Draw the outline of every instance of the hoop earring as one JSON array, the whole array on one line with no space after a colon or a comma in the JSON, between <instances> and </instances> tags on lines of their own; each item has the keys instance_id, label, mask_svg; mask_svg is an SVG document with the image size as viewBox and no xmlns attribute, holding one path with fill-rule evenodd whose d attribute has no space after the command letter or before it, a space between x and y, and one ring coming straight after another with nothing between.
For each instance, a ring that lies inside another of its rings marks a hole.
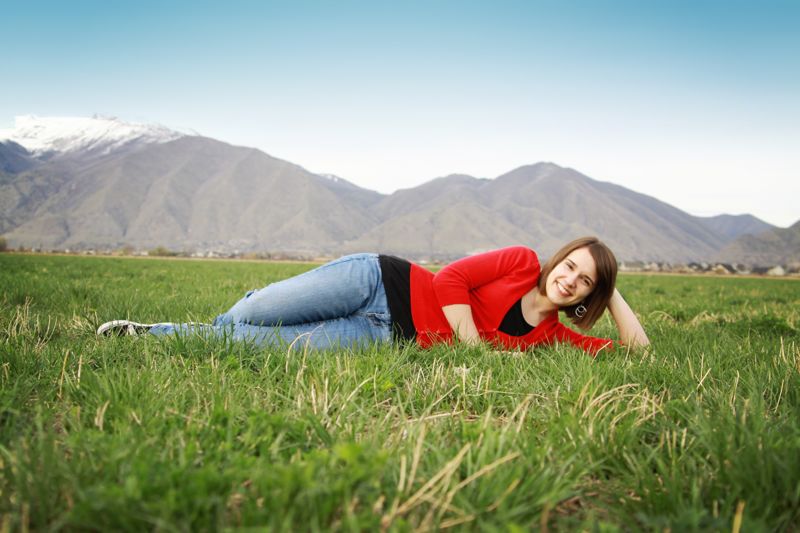
<instances>
[{"instance_id":1,"label":"hoop earring","mask_svg":"<svg viewBox=\"0 0 800 533\"><path fill-rule=\"evenodd\" d=\"M582 318L584 317L588 310L582 303L576 307L574 311L574 313L578 318Z\"/></svg>"}]
</instances>

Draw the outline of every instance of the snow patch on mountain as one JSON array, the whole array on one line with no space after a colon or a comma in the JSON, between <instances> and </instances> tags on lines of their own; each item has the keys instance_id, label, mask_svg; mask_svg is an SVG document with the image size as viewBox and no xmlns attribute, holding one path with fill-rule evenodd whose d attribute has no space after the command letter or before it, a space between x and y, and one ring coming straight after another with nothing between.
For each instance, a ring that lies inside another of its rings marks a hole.
<instances>
[{"instance_id":1,"label":"snow patch on mountain","mask_svg":"<svg viewBox=\"0 0 800 533\"><path fill-rule=\"evenodd\" d=\"M322 174L317 174L320 176L326 179L335 183L350 183L348 182L342 178L333 174L328 174L324 173Z\"/></svg>"},{"instance_id":2,"label":"snow patch on mountain","mask_svg":"<svg viewBox=\"0 0 800 533\"><path fill-rule=\"evenodd\" d=\"M95 116L91 118L81 117L42 117L27 115L15 117L15 126L11 129L0 129L0 141L13 141L24 147L35 156L53 152L62 154L80 151L89 151L106 154L124 145L134 141L142 143L163 143L182 137L183 134L159 125L151 124L131 123L112 117Z\"/></svg>"},{"instance_id":3,"label":"snow patch on mountain","mask_svg":"<svg viewBox=\"0 0 800 533\"><path fill-rule=\"evenodd\" d=\"M335 187L341 189L362 190L370 192L374 192L367 189L362 189L362 188L343 178L336 175L327 173L317 174L317 175L325 180L330 184Z\"/></svg>"}]
</instances>

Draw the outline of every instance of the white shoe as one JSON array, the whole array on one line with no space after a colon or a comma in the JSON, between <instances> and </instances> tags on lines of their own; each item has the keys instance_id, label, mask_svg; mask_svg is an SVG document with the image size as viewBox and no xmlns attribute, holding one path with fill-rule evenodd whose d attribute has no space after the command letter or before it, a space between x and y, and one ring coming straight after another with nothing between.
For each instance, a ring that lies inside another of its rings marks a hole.
<instances>
[{"instance_id":1,"label":"white shoe","mask_svg":"<svg viewBox=\"0 0 800 533\"><path fill-rule=\"evenodd\" d=\"M127 320L115 320L102 324L97 330L97 335L110 336L123 336L130 335L134 336L147 333L151 327L155 326L157 324L143 324Z\"/></svg>"}]
</instances>

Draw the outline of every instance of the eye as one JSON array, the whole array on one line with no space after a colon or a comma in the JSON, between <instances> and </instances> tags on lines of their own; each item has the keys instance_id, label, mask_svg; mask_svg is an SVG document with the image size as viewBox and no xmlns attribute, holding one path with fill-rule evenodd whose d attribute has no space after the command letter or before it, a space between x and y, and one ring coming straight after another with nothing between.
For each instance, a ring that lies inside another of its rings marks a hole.
<instances>
[{"instance_id":1,"label":"eye","mask_svg":"<svg viewBox=\"0 0 800 533\"><path fill-rule=\"evenodd\" d=\"M573 270L574 269L574 265L573 267L572 263L567 262L569 263L566 263L566 267L567 266L569 270Z\"/></svg>"}]
</instances>

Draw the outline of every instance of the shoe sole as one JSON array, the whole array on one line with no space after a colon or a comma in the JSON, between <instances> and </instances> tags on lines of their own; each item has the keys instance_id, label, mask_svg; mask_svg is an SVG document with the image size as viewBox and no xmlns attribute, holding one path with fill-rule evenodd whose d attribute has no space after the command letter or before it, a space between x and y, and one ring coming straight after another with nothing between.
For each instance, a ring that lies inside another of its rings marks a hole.
<instances>
[{"instance_id":1,"label":"shoe sole","mask_svg":"<svg viewBox=\"0 0 800 533\"><path fill-rule=\"evenodd\" d=\"M156 324L144 324L126 320L115 320L113 321L107 322L98 327L96 334L99 336L118 336L139 335L145 333Z\"/></svg>"}]
</instances>

